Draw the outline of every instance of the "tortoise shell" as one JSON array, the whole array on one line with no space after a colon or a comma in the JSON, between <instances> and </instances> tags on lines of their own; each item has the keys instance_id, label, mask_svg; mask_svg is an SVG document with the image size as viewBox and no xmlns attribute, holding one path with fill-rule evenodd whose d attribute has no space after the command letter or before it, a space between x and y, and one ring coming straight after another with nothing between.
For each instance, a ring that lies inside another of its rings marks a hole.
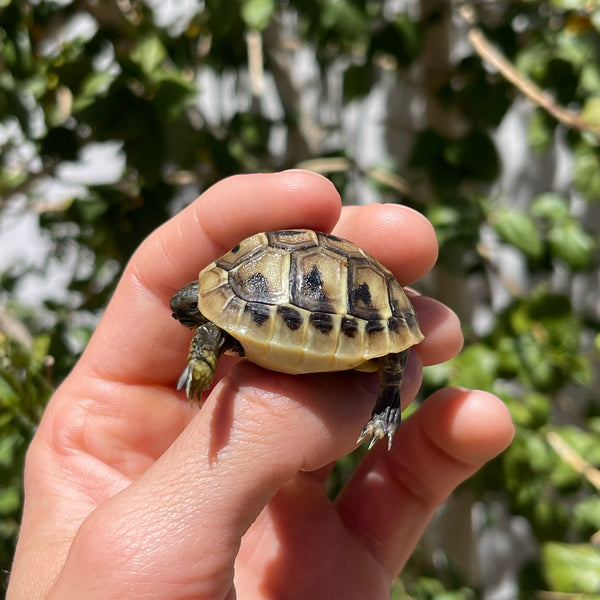
<instances>
[{"instance_id":1,"label":"tortoise shell","mask_svg":"<svg viewBox=\"0 0 600 600\"><path fill-rule=\"evenodd\" d=\"M423 339L414 310L403 289L390 271L353 243L330 234L303 229L259 233L245 239L223 256L203 269L199 275L198 308L205 317L238 341L243 348L247 359L269 369L292 374L335 371L353 369L376 370L379 364L371 359L402 351L418 343Z\"/></svg>"}]
</instances>

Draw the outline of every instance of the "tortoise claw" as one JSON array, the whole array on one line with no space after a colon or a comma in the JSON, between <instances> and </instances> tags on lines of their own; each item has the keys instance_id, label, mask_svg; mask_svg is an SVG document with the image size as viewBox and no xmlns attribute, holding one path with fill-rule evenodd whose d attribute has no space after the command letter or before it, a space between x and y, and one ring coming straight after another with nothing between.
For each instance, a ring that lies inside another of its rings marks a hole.
<instances>
[{"instance_id":1,"label":"tortoise claw","mask_svg":"<svg viewBox=\"0 0 600 600\"><path fill-rule=\"evenodd\" d=\"M400 410L387 407L383 413L375 413L363 429L357 440L357 444L361 444L366 438L372 437L367 450L371 450L377 441L387 436L388 440L388 451L391 449L393 438L400 425Z\"/></svg>"},{"instance_id":2,"label":"tortoise claw","mask_svg":"<svg viewBox=\"0 0 600 600\"><path fill-rule=\"evenodd\" d=\"M195 376L195 372L192 364L188 364L183 371L178 380L177 385L177 390L185 389L186 396L192 404L196 398L199 403L201 403L201 395L205 388L203 386L201 381L200 383Z\"/></svg>"},{"instance_id":3,"label":"tortoise claw","mask_svg":"<svg viewBox=\"0 0 600 600\"><path fill-rule=\"evenodd\" d=\"M189 390L190 368L188 363L180 376L177 383L177 390L179 391L185 387L186 391L186 396L187 394L189 398Z\"/></svg>"}]
</instances>

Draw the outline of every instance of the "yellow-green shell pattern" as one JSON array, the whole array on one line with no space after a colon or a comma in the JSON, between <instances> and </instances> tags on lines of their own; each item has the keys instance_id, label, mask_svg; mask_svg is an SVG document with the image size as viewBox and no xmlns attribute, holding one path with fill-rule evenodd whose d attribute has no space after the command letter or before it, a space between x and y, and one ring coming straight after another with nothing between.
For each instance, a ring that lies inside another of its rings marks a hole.
<instances>
[{"instance_id":1,"label":"yellow-green shell pattern","mask_svg":"<svg viewBox=\"0 0 600 600\"><path fill-rule=\"evenodd\" d=\"M394 275L371 256L351 242L329 234L303 229L259 233L245 239L223 256L203 269L199 275L198 307L204 316L233 337L243 346L247 359L268 369L292 374L337 371L352 369L374 370L378 368L373 359L404 350L418 343L423 339L413 307Z\"/></svg>"}]
</instances>

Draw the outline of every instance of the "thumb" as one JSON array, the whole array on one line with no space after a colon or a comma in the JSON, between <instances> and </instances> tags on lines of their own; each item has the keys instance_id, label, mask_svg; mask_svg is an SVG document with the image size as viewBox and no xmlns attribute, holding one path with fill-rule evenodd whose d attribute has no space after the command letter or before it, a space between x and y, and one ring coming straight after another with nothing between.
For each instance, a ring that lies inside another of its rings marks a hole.
<instances>
[{"instance_id":1,"label":"thumb","mask_svg":"<svg viewBox=\"0 0 600 600\"><path fill-rule=\"evenodd\" d=\"M64 567L54 587L51 598L72 597L73 591L90 600L97 598L149 598L171 600L175 598L235 598L233 587L233 567L242 536L280 487L300 470L316 470L353 449L357 433L366 419L373 400L369 375L352 372L322 375L290 376L269 372L242 361L215 388L202 409L182 434L153 466L131 485L92 512L82 525L74 540Z\"/></svg>"}]
</instances>

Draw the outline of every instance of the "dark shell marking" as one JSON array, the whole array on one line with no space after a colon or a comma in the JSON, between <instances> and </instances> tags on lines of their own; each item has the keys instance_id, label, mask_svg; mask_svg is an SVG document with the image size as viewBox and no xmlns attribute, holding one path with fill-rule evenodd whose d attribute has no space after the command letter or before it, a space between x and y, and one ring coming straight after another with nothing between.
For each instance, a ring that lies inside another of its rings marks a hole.
<instances>
[{"instance_id":1,"label":"dark shell marking","mask_svg":"<svg viewBox=\"0 0 600 600\"><path fill-rule=\"evenodd\" d=\"M328 300L323 290L323 283L320 269L314 264L310 272L302 277L301 289L301 293L303 296L307 296L317 302L327 302Z\"/></svg>"},{"instance_id":2,"label":"dark shell marking","mask_svg":"<svg viewBox=\"0 0 600 600\"><path fill-rule=\"evenodd\" d=\"M269 307L263 304L256 302L248 302L245 307L244 310L250 313L255 323L260 326L270 318L271 314Z\"/></svg>"},{"instance_id":3,"label":"dark shell marking","mask_svg":"<svg viewBox=\"0 0 600 600\"><path fill-rule=\"evenodd\" d=\"M328 334L333 328L333 319L331 315L326 313L318 312L311 312L309 320L311 325L317 329L324 334Z\"/></svg>"},{"instance_id":4,"label":"dark shell marking","mask_svg":"<svg viewBox=\"0 0 600 600\"><path fill-rule=\"evenodd\" d=\"M288 328L294 331L301 327L303 323L303 319L301 313L296 309L290 306L285 305L281 305L277 307L277 311L281 316Z\"/></svg>"},{"instance_id":5,"label":"dark shell marking","mask_svg":"<svg viewBox=\"0 0 600 600\"><path fill-rule=\"evenodd\" d=\"M256 297L258 300L269 297L269 288L268 281L265 276L261 273L253 273L246 281L246 287L252 295Z\"/></svg>"},{"instance_id":6,"label":"dark shell marking","mask_svg":"<svg viewBox=\"0 0 600 600\"><path fill-rule=\"evenodd\" d=\"M343 334L351 338L355 337L358 330L358 324L355 319L344 316L341 322L341 329Z\"/></svg>"},{"instance_id":7,"label":"dark shell marking","mask_svg":"<svg viewBox=\"0 0 600 600\"><path fill-rule=\"evenodd\" d=\"M364 330L368 333L374 333L385 330L385 326L382 321L376 320L368 320Z\"/></svg>"}]
</instances>

